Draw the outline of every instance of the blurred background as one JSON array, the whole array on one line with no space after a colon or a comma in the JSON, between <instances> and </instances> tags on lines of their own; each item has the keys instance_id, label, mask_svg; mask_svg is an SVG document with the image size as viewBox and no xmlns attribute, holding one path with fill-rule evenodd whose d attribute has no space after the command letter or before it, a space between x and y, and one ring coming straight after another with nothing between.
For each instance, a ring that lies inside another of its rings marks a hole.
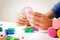
<instances>
[{"instance_id":1,"label":"blurred background","mask_svg":"<svg viewBox=\"0 0 60 40\"><path fill-rule=\"evenodd\" d=\"M60 0L0 0L0 21L15 22L16 20L16 14L22 10L22 8L27 7L25 6L30 6L36 11L44 13L48 12L56 3L60 1Z\"/></svg>"}]
</instances>

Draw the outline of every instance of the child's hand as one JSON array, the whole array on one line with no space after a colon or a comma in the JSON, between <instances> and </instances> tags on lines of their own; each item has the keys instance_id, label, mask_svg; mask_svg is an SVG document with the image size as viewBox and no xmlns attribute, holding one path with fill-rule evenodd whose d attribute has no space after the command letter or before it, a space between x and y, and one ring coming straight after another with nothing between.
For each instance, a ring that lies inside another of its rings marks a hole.
<instances>
[{"instance_id":1,"label":"child's hand","mask_svg":"<svg viewBox=\"0 0 60 40\"><path fill-rule=\"evenodd\" d=\"M29 12L30 17L29 15L28 18L30 23L31 21L31 24L29 25L33 26L38 27L45 30L49 28L47 27L51 27L52 25L52 20L50 19L46 16L40 13L36 12Z\"/></svg>"},{"instance_id":2,"label":"child's hand","mask_svg":"<svg viewBox=\"0 0 60 40\"><path fill-rule=\"evenodd\" d=\"M18 26L29 25L29 22L28 21L22 13L18 13L17 18L17 24Z\"/></svg>"}]
</instances>

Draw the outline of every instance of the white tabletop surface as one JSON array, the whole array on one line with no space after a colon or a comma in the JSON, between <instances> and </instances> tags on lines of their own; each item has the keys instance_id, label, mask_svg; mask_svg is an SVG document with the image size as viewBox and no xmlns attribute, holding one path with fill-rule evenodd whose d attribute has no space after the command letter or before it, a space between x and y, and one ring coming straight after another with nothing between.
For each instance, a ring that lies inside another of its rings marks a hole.
<instances>
[{"instance_id":1,"label":"white tabletop surface","mask_svg":"<svg viewBox=\"0 0 60 40\"><path fill-rule=\"evenodd\" d=\"M3 24L2 29L3 27L3 32L0 32L1 33L5 34L5 30L8 28L15 28L15 33L16 34L12 35L11 36L19 38L21 40L60 40L60 39L56 38L52 38L47 34L48 33L42 30L36 31L38 32L30 33L25 33L23 29L27 26L17 26L16 23L8 22L0 22L0 24ZM21 38L24 37L24 39Z\"/></svg>"}]
</instances>

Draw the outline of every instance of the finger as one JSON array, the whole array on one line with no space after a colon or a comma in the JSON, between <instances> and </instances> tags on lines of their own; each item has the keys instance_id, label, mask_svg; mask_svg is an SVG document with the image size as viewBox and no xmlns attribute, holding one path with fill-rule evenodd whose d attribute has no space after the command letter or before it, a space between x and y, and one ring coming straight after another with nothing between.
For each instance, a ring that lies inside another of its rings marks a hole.
<instances>
[{"instance_id":1,"label":"finger","mask_svg":"<svg viewBox=\"0 0 60 40\"><path fill-rule=\"evenodd\" d=\"M39 21L39 22L44 23L45 22L46 23L46 20L48 20L48 18L46 16L42 15L41 17L34 16L34 18L31 19L37 20L36 21ZM30 18L31 18L31 17Z\"/></svg>"},{"instance_id":2,"label":"finger","mask_svg":"<svg viewBox=\"0 0 60 40\"><path fill-rule=\"evenodd\" d=\"M18 20L28 21L27 20L27 18L25 18L21 16L15 18Z\"/></svg>"},{"instance_id":3,"label":"finger","mask_svg":"<svg viewBox=\"0 0 60 40\"><path fill-rule=\"evenodd\" d=\"M29 12L29 14L36 16L41 17L42 13L34 12Z\"/></svg>"},{"instance_id":4,"label":"finger","mask_svg":"<svg viewBox=\"0 0 60 40\"><path fill-rule=\"evenodd\" d=\"M28 20L33 19L31 20L35 20L42 23L42 19L38 17L33 17L35 18L31 17L28 17Z\"/></svg>"},{"instance_id":5,"label":"finger","mask_svg":"<svg viewBox=\"0 0 60 40\"><path fill-rule=\"evenodd\" d=\"M21 26L26 24L22 23L16 22L16 25Z\"/></svg>"},{"instance_id":6,"label":"finger","mask_svg":"<svg viewBox=\"0 0 60 40\"><path fill-rule=\"evenodd\" d=\"M25 23L17 22L15 23L20 26L23 25L30 25L29 22L23 22Z\"/></svg>"},{"instance_id":7,"label":"finger","mask_svg":"<svg viewBox=\"0 0 60 40\"><path fill-rule=\"evenodd\" d=\"M25 19L25 17L21 16L16 16L16 19Z\"/></svg>"},{"instance_id":8,"label":"finger","mask_svg":"<svg viewBox=\"0 0 60 40\"><path fill-rule=\"evenodd\" d=\"M42 26L42 23L35 20L33 23L34 24L39 25L37 26Z\"/></svg>"},{"instance_id":9,"label":"finger","mask_svg":"<svg viewBox=\"0 0 60 40\"><path fill-rule=\"evenodd\" d=\"M30 25L34 27L38 27L38 28L42 26L35 23L31 23L32 25Z\"/></svg>"},{"instance_id":10,"label":"finger","mask_svg":"<svg viewBox=\"0 0 60 40\"><path fill-rule=\"evenodd\" d=\"M21 25L25 25L25 23L20 22L16 22L16 24L20 26Z\"/></svg>"},{"instance_id":11,"label":"finger","mask_svg":"<svg viewBox=\"0 0 60 40\"><path fill-rule=\"evenodd\" d=\"M45 30L47 28L42 25L44 24L40 24L34 23L33 26L38 27L40 29L44 29Z\"/></svg>"},{"instance_id":12,"label":"finger","mask_svg":"<svg viewBox=\"0 0 60 40\"><path fill-rule=\"evenodd\" d=\"M19 24L24 24L25 22L26 21L18 20L15 22Z\"/></svg>"},{"instance_id":13,"label":"finger","mask_svg":"<svg viewBox=\"0 0 60 40\"><path fill-rule=\"evenodd\" d=\"M26 19L33 19L37 21L43 22L43 19L42 21L43 17L42 14L40 17L31 15L30 15L26 17L28 18Z\"/></svg>"},{"instance_id":14,"label":"finger","mask_svg":"<svg viewBox=\"0 0 60 40\"><path fill-rule=\"evenodd\" d=\"M21 21L17 21L17 23L22 23L22 24L26 22Z\"/></svg>"},{"instance_id":15,"label":"finger","mask_svg":"<svg viewBox=\"0 0 60 40\"><path fill-rule=\"evenodd\" d=\"M23 19L17 19L17 21L25 22L29 20Z\"/></svg>"},{"instance_id":16,"label":"finger","mask_svg":"<svg viewBox=\"0 0 60 40\"><path fill-rule=\"evenodd\" d=\"M41 29L45 29L44 24L37 21L32 21L34 22L30 21L32 23L30 25L37 27Z\"/></svg>"},{"instance_id":17,"label":"finger","mask_svg":"<svg viewBox=\"0 0 60 40\"><path fill-rule=\"evenodd\" d=\"M21 17L25 18L25 14L24 16L21 12L17 14L16 17Z\"/></svg>"},{"instance_id":18,"label":"finger","mask_svg":"<svg viewBox=\"0 0 60 40\"><path fill-rule=\"evenodd\" d=\"M21 24L19 25L23 25L28 24L28 20L24 19L26 20L18 20L15 22L19 24L17 25Z\"/></svg>"},{"instance_id":19,"label":"finger","mask_svg":"<svg viewBox=\"0 0 60 40\"><path fill-rule=\"evenodd\" d=\"M32 24L34 24L38 26L42 26L41 22L35 20L29 19L29 22Z\"/></svg>"},{"instance_id":20,"label":"finger","mask_svg":"<svg viewBox=\"0 0 60 40\"><path fill-rule=\"evenodd\" d=\"M29 20L25 19L16 19L17 22L27 22Z\"/></svg>"},{"instance_id":21,"label":"finger","mask_svg":"<svg viewBox=\"0 0 60 40\"><path fill-rule=\"evenodd\" d=\"M29 19L29 21L36 23L41 23L41 22L34 19Z\"/></svg>"}]
</instances>

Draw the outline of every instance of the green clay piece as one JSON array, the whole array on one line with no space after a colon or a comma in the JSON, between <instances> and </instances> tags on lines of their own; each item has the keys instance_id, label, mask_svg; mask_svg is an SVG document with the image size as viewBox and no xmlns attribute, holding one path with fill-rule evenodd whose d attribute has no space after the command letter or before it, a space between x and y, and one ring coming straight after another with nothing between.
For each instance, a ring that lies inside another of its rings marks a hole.
<instances>
[{"instance_id":1,"label":"green clay piece","mask_svg":"<svg viewBox=\"0 0 60 40\"><path fill-rule=\"evenodd\" d=\"M18 40L18 38L12 38L9 40Z\"/></svg>"},{"instance_id":2,"label":"green clay piece","mask_svg":"<svg viewBox=\"0 0 60 40\"><path fill-rule=\"evenodd\" d=\"M2 32L2 27L0 27L0 32Z\"/></svg>"},{"instance_id":3,"label":"green clay piece","mask_svg":"<svg viewBox=\"0 0 60 40\"><path fill-rule=\"evenodd\" d=\"M8 28L8 30L13 30L15 33L15 29L13 28Z\"/></svg>"},{"instance_id":4,"label":"green clay piece","mask_svg":"<svg viewBox=\"0 0 60 40\"><path fill-rule=\"evenodd\" d=\"M4 40L9 40L13 37L9 36L3 39Z\"/></svg>"},{"instance_id":5,"label":"green clay piece","mask_svg":"<svg viewBox=\"0 0 60 40\"><path fill-rule=\"evenodd\" d=\"M25 33L33 33L34 32L33 28L29 27L25 28L24 29Z\"/></svg>"}]
</instances>

